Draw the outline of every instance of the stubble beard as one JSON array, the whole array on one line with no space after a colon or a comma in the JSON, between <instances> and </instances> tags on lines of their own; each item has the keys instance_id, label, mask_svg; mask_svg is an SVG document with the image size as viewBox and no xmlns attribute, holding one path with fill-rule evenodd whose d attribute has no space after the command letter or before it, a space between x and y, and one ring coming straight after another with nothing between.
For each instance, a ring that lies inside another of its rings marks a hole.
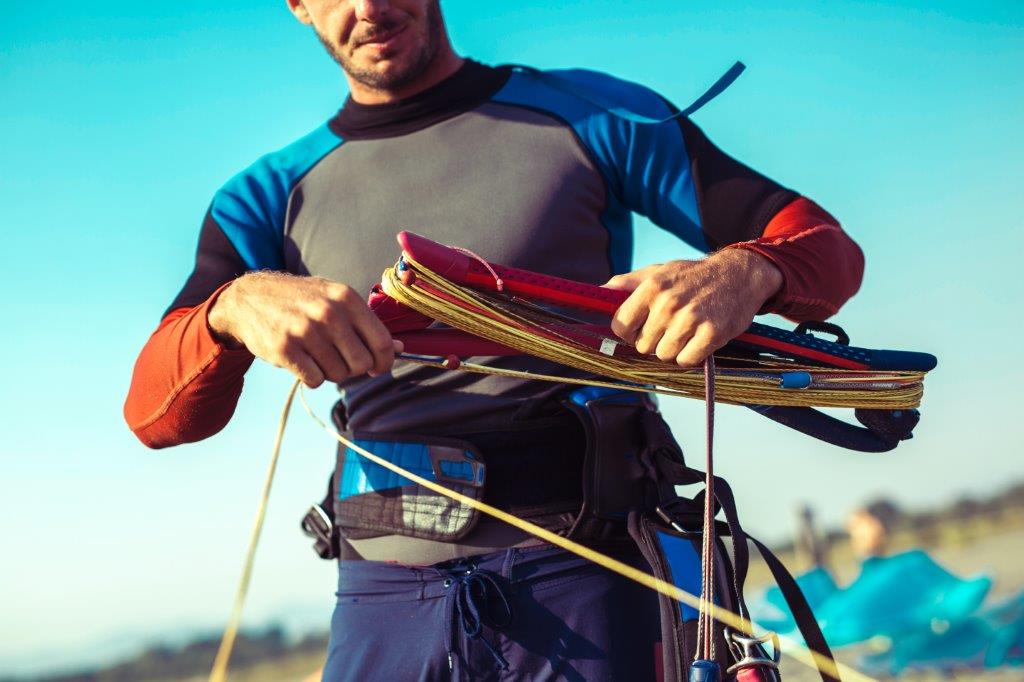
<instances>
[{"instance_id":1,"label":"stubble beard","mask_svg":"<svg viewBox=\"0 0 1024 682\"><path fill-rule=\"evenodd\" d=\"M333 46L324 36L317 32L319 40L331 56L352 79L369 88L381 91L392 91L414 82L418 78L431 66L437 56L443 26L437 0L433 0L426 8L426 38L399 68L384 73L355 64L344 54ZM391 26L383 25L381 31L391 30Z\"/></svg>"}]
</instances>

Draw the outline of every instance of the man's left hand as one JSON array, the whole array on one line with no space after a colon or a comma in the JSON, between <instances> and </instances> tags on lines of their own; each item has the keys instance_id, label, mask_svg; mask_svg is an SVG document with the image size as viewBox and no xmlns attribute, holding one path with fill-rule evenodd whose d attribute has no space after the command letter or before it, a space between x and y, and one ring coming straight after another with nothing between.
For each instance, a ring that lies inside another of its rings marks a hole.
<instances>
[{"instance_id":1,"label":"man's left hand","mask_svg":"<svg viewBox=\"0 0 1024 682\"><path fill-rule=\"evenodd\" d=\"M766 301L778 292L783 283L783 275L768 259L752 251L743 249L725 249L698 261L677 260L651 266L613 277L604 286L633 292L612 318L611 330L643 354L653 354L663 361L673 361L682 366L696 366L712 353L746 330Z\"/></svg>"}]
</instances>

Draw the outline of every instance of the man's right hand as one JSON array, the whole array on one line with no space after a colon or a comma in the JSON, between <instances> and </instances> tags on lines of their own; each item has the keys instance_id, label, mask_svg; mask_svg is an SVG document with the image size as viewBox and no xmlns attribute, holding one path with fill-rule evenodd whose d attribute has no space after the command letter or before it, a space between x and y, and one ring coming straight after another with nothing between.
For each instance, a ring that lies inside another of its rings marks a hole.
<instances>
[{"instance_id":1,"label":"man's right hand","mask_svg":"<svg viewBox=\"0 0 1024 682\"><path fill-rule=\"evenodd\" d=\"M364 374L375 376L389 371L397 353L403 350L401 342L394 339L358 293L348 285L316 277L301 277L272 271L245 274L223 290L209 310L208 323L212 333L221 342L234 347L244 346L254 355L274 365L287 369L308 386L314 388L326 381L338 382Z\"/></svg>"}]
</instances>

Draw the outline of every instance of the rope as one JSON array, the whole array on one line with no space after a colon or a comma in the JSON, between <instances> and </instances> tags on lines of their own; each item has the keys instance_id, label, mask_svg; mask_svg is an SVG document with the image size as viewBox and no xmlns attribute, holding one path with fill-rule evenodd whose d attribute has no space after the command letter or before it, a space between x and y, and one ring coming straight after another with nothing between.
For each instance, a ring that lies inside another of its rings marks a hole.
<instances>
[{"instance_id":1,"label":"rope","mask_svg":"<svg viewBox=\"0 0 1024 682\"><path fill-rule=\"evenodd\" d=\"M620 358L593 350L579 341L580 331L574 328L575 339L567 333L566 318L527 304L457 286L406 256L405 265L416 269L416 277L404 278L392 267L382 275L383 290L394 299L445 324L532 355L618 381L593 378L582 379L510 370L463 362L457 367L466 371L702 399L707 401L708 437L705 524L702 548L702 595L698 597L642 571L501 510L423 478L356 445L321 420L309 406L297 380L292 387L284 407L230 617L208 681L224 682L239 627L288 417L296 392L310 418L352 451L418 485L470 507L698 610L699 652L711 661L714 654L713 621L754 636L754 623L713 603L714 499L712 472L713 403L900 409L918 406L923 393L923 372L827 370L786 361L758 359L757 370L717 369L710 357L701 373L641 357ZM781 651L810 667L816 667L830 676L862 681L874 679L781 636ZM809 387L800 390L784 389L778 384L781 372L805 371L812 377ZM403 354L405 360L432 367L454 369L451 362ZM718 356L721 361L738 360L749 363L750 359ZM593 333L592 337L607 342L614 341Z\"/></svg>"},{"instance_id":2,"label":"rope","mask_svg":"<svg viewBox=\"0 0 1024 682\"><path fill-rule=\"evenodd\" d=\"M270 493L278 462L284 434L292 404L300 383L296 380L289 392L280 419L270 461L266 475L243 566L243 570L236 593L230 617L221 640L209 678L209 682L222 682L226 680L229 661L239 629L243 608L247 595L254 566L255 556L268 506Z\"/></svg>"},{"instance_id":3,"label":"rope","mask_svg":"<svg viewBox=\"0 0 1024 682\"><path fill-rule=\"evenodd\" d=\"M702 580L701 603L698 612L698 623L695 653L695 660L702 658L708 661L715 661L715 650L713 621L715 573L715 506L713 452L715 385L715 369L713 356L706 359L704 364L706 411L705 494L702 534L702 557L701 564Z\"/></svg>"},{"instance_id":4,"label":"rope","mask_svg":"<svg viewBox=\"0 0 1024 682\"><path fill-rule=\"evenodd\" d=\"M643 390L698 399L704 399L704 377L700 369L688 369L643 357L619 357L602 353L567 335L565 318L521 303L457 285L405 256L404 267L415 269L415 277L404 278L391 267L383 273L381 282L384 292L400 303L454 328L556 363L573 367L597 375L644 386ZM883 409L905 409L919 406L923 393L924 372L847 370L809 366L782 360L759 359L755 370L720 369L716 375L718 403ZM780 375L788 372L805 372L811 375L812 383L805 389L780 388ZM572 383L564 378L529 373L515 374L510 370L497 371L481 366L470 367L463 363L462 368L474 371ZM742 360L749 363L750 358L733 358L720 354L719 361Z\"/></svg>"},{"instance_id":5,"label":"rope","mask_svg":"<svg viewBox=\"0 0 1024 682\"><path fill-rule=\"evenodd\" d=\"M308 415L323 429L344 445L370 461L395 473L415 484L493 517L548 543L591 561L606 569L695 608L700 608L701 598L605 554L575 542L502 510L424 478L359 446L339 433L315 414L305 398L305 393L300 391L300 400ZM847 675L848 679L863 682L878 681L830 658L810 650L790 638L780 636L782 652L811 667L819 666L827 673L836 677ZM756 628L753 622L720 606L714 606L715 619L737 630L751 635Z\"/></svg>"},{"instance_id":6,"label":"rope","mask_svg":"<svg viewBox=\"0 0 1024 682\"><path fill-rule=\"evenodd\" d=\"M305 410L312 420L339 442L374 463L385 468L422 487L475 509L527 533L664 595L699 609L703 599L674 585L595 550L558 535L525 520L417 475L361 447L346 438L321 419L310 407L301 388L301 381L296 380L290 390L283 410L246 557L230 620L226 628L208 682L225 682L230 657L235 641L255 559L255 553L266 512L272 483L279 457L282 440L296 391ZM780 651L807 666L821 670L836 678L844 677L855 682L877 682L879 681L833 659L808 649L793 639L779 635ZM736 630L749 634L755 633L755 623L721 606L713 606L713 618Z\"/></svg>"}]
</instances>

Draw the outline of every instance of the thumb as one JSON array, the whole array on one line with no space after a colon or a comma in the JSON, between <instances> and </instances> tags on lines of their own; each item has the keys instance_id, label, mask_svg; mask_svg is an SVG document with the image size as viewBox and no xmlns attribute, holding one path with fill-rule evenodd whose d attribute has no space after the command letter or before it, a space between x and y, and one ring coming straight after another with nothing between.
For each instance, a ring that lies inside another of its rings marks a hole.
<instances>
[{"instance_id":1,"label":"thumb","mask_svg":"<svg viewBox=\"0 0 1024 682\"><path fill-rule=\"evenodd\" d=\"M603 286L609 288L630 291L634 290L651 274L651 270L657 266L648 266L637 270L617 275L608 280Z\"/></svg>"}]
</instances>

